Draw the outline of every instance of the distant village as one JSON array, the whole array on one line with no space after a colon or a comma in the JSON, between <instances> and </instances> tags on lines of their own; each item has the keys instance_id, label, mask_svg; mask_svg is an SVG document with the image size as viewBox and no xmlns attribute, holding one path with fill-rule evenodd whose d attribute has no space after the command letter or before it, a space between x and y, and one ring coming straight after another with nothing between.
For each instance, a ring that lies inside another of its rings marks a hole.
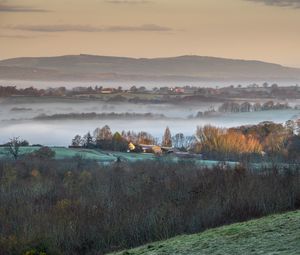
<instances>
[{"instance_id":1,"label":"distant village","mask_svg":"<svg viewBox=\"0 0 300 255\"><path fill-rule=\"evenodd\" d=\"M99 85L84 87L77 87L69 89L65 87L61 87L42 89L31 87L22 89L15 86L0 86L0 97L17 96L57 97L81 99L95 99L119 102L128 101L134 103L170 103L174 102L178 103L179 99L183 101L207 101L231 99L278 99L282 100L289 99L300 99L300 86L297 85L284 87L275 83L271 84L266 82L262 84L249 84L248 86L236 85L238 86L216 87L215 88L188 86L160 87L158 86L150 89L144 86L137 87L133 86L128 89L125 89L121 87L103 87Z\"/></svg>"},{"instance_id":2,"label":"distant village","mask_svg":"<svg viewBox=\"0 0 300 255\"><path fill-rule=\"evenodd\" d=\"M159 155L157 156L171 154L177 157L188 158L196 158L200 159L202 155L198 153L191 152L191 148L195 145L196 141L195 136L185 136L181 133L172 136L169 127L166 128L160 144L157 139L149 133L142 131L138 133L131 131L125 131L113 133L108 125L106 125L101 128L96 128L92 134L89 132L83 136L77 135L73 138L69 148L74 149L80 149L84 148L91 149L100 149L108 151L118 151L132 153L145 153Z\"/></svg>"}]
</instances>

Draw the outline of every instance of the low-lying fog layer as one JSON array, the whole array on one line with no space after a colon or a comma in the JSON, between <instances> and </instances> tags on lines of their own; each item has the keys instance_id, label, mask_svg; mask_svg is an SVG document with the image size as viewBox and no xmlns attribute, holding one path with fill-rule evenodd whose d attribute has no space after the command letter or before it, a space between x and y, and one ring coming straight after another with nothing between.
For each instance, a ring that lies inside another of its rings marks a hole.
<instances>
[{"instance_id":1,"label":"low-lying fog layer","mask_svg":"<svg viewBox=\"0 0 300 255\"><path fill-rule=\"evenodd\" d=\"M290 119L295 119L300 117L300 110L280 110L256 112L244 113L232 113L220 114L208 117L188 119L190 115L194 116L200 111L204 111L213 107L217 109L220 103L200 103L196 105L183 105L177 106L171 105L147 104L149 105L124 103L116 104L110 104L100 101L60 100L50 101L50 99L41 98L31 99L31 102L22 98L0 99L0 143L7 142L11 137L18 136L29 141L33 144L37 144L63 146L69 145L73 137L77 134L83 135L89 131L93 132L94 129L108 124L111 128L113 132L125 130L140 131L146 131L158 138L162 137L165 127L169 126L173 135L180 132L186 135L193 135L197 126L208 124L224 127L228 127L252 124L256 124L263 121L272 121L282 123ZM45 114L49 115L63 113L88 113L93 112L98 113L109 112L124 113L145 113L164 114L167 119L152 119L154 120L140 119L136 120L116 119L84 120L48 120L44 121L31 119L41 114Z\"/></svg>"},{"instance_id":2,"label":"low-lying fog layer","mask_svg":"<svg viewBox=\"0 0 300 255\"><path fill-rule=\"evenodd\" d=\"M74 100L70 99L34 98L35 97L30 98L14 97L15 98L0 99L0 121L5 120L21 120L30 119L43 114L50 115L57 114L80 113L89 113L93 112L98 113L144 113L163 114L167 117L172 118L187 118L190 114L195 114L200 111L205 111L213 108L217 109L220 105L220 103L199 103L196 105L185 105L179 106L167 104L145 104L123 103L109 103L101 101Z\"/></svg>"}]
</instances>

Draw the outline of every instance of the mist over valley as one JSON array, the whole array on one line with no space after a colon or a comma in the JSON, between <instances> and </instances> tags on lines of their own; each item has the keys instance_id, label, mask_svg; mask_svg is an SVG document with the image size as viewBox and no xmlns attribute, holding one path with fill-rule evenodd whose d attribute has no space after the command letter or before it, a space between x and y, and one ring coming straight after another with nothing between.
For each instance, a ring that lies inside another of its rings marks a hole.
<instances>
[{"instance_id":1,"label":"mist over valley","mask_svg":"<svg viewBox=\"0 0 300 255\"><path fill-rule=\"evenodd\" d=\"M292 109L254 112L234 113L226 113L216 112L206 116L196 117L198 112L202 112L209 111L213 109L217 110L221 106L221 102L201 102L190 104L177 105L171 104L150 104L119 102L104 102L100 100L85 100L29 97L12 97L0 100L0 120L1 144L7 141L12 137L19 136L29 141L33 144L41 144L49 146L68 146L71 142L72 138L77 134L83 135L88 131L92 132L97 128L105 125L109 125L113 132L120 132L124 130L137 132L142 131L148 132L160 140L166 127L170 127L172 134L181 133L187 136L193 136L197 126L203 126L208 124L220 127L231 127L244 125L257 124L264 121L270 121L281 123L291 119L296 119L300 117L300 110ZM300 100L289 100L290 106L295 106L300 104ZM119 115L111 116L111 113L125 115L122 119ZM154 114L150 119L147 114ZM87 118L81 116L87 114ZM59 118L62 114L64 119ZM93 113L92 117L88 116Z\"/></svg>"}]
</instances>

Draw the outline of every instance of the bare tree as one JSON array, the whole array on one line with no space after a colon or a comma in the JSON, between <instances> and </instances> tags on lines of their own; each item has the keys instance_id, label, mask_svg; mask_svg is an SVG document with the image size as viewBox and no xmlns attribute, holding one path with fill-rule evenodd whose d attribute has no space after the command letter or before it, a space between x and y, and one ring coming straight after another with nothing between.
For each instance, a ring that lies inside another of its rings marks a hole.
<instances>
[{"instance_id":1,"label":"bare tree","mask_svg":"<svg viewBox=\"0 0 300 255\"><path fill-rule=\"evenodd\" d=\"M20 147L22 146L22 142L21 142L19 137L13 137L13 138L9 140L11 141L7 143L7 150L10 155L16 160L18 159L19 155Z\"/></svg>"},{"instance_id":2,"label":"bare tree","mask_svg":"<svg viewBox=\"0 0 300 255\"><path fill-rule=\"evenodd\" d=\"M185 138L184 136L183 146L187 151L188 149L188 151L193 149L197 143L197 140L195 136L186 136Z\"/></svg>"},{"instance_id":3,"label":"bare tree","mask_svg":"<svg viewBox=\"0 0 300 255\"><path fill-rule=\"evenodd\" d=\"M76 135L72 140L72 146L81 146L82 144L82 137L80 135Z\"/></svg>"},{"instance_id":4,"label":"bare tree","mask_svg":"<svg viewBox=\"0 0 300 255\"><path fill-rule=\"evenodd\" d=\"M177 133L176 135L172 137L172 142L174 147L176 148L180 148L184 147L184 141L185 139L184 134L180 133Z\"/></svg>"},{"instance_id":5,"label":"bare tree","mask_svg":"<svg viewBox=\"0 0 300 255\"><path fill-rule=\"evenodd\" d=\"M105 126L100 129L101 128L97 128L94 132L94 136L96 140L112 140L112 133L110 127L107 125L105 125Z\"/></svg>"}]
</instances>

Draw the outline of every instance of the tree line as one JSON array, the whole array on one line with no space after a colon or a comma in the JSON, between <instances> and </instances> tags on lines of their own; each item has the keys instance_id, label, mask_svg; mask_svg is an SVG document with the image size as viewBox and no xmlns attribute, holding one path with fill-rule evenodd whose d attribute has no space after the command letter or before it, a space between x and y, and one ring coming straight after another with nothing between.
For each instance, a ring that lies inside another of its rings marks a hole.
<instances>
[{"instance_id":1,"label":"tree line","mask_svg":"<svg viewBox=\"0 0 300 255\"><path fill-rule=\"evenodd\" d=\"M154 136L146 132L141 132L125 131L112 133L110 127L106 125L101 128L96 128L92 135L89 131L85 136L76 135L72 141L71 145L75 147L96 148L105 150L122 151L127 151L129 143L133 143L137 148L135 152L142 152L138 145L159 145L163 147L172 147L177 150L187 152L202 154L204 159L227 160L231 160L240 161L242 158L247 157L257 160L264 158L275 159L279 161L289 161L293 162L300 161L300 120L295 121L290 120L283 124L268 122L262 122L256 125L250 125L233 128L220 128L209 125L198 127L197 128L194 136L185 136L182 132L172 135L169 127L166 128L160 143Z\"/></svg>"},{"instance_id":2,"label":"tree line","mask_svg":"<svg viewBox=\"0 0 300 255\"><path fill-rule=\"evenodd\" d=\"M293 108L286 103L275 103L275 102L271 100L264 103L251 103L247 102L239 103L230 101L224 103L218 108L219 112L252 112L259 111L278 110L291 109Z\"/></svg>"},{"instance_id":3,"label":"tree line","mask_svg":"<svg viewBox=\"0 0 300 255\"><path fill-rule=\"evenodd\" d=\"M77 119L82 120L101 119L161 119L166 118L166 116L162 114L144 113L117 113L113 112L109 113L102 113L90 112L88 113L71 113L55 114L51 115L43 114L37 116L32 119L37 120L56 120Z\"/></svg>"},{"instance_id":4,"label":"tree line","mask_svg":"<svg viewBox=\"0 0 300 255\"><path fill-rule=\"evenodd\" d=\"M237 160L244 156L248 156L256 158L266 157L271 160L291 162L300 162L300 137L299 133L300 129L300 121L294 121L290 120L283 124L279 124L271 122L263 122L256 125L241 126L241 127L225 129L211 126L198 127L196 133L197 141L198 141L195 148L197 152L200 152L208 158Z\"/></svg>"},{"instance_id":5,"label":"tree line","mask_svg":"<svg viewBox=\"0 0 300 255\"><path fill-rule=\"evenodd\" d=\"M96 148L105 150L122 151L127 151L129 143L136 145L136 152L141 152L141 148L137 145L158 145L159 143L158 139L147 132L143 131L140 132L128 131L117 132L113 133L108 125L106 125L100 128L96 128L92 134L89 132L83 136L77 135L72 139L71 146L75 147ZM164 147L171 147L173 146L179 149L186 151L195 142L195 138L192 136L185 136L181 132L173 136L172 135L170 130L167 126L161 141L160 145Z\"/></svg>"}]
</instances>

